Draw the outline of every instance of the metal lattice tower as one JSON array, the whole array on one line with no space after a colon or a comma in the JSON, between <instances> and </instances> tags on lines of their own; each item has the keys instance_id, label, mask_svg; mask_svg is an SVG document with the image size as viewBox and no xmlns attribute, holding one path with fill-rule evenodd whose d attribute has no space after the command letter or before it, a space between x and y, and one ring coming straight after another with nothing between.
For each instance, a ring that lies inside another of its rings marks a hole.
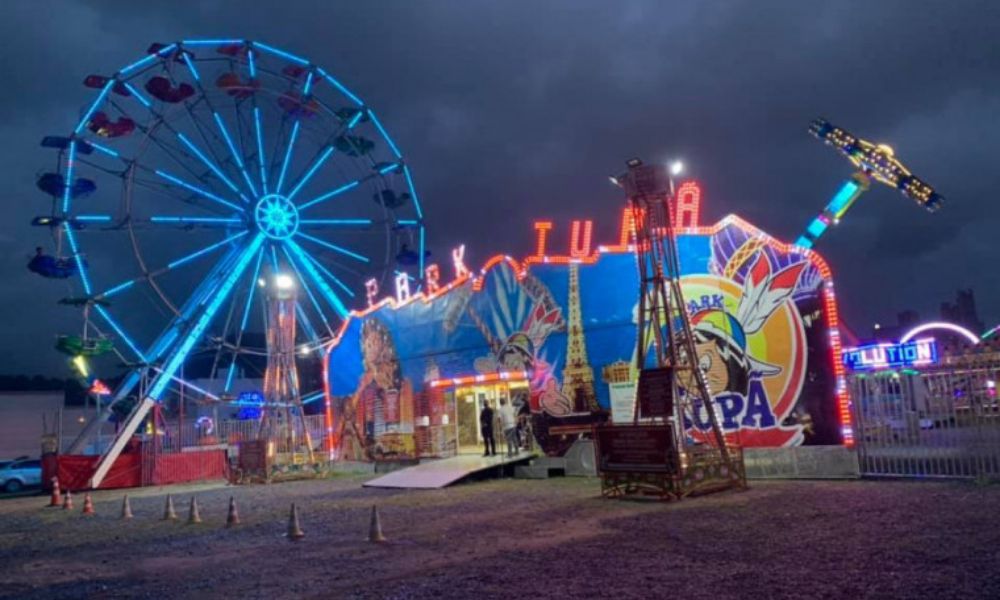
<instances>
[{"instance_id":1,"label":"metal lattice tower","mask_svg":"<svg viewBox=\"0 0 1000 600\"><path fill-rule=\"evenodd\" d=\"M588 410L593 411L598 409L596 394L594 387L594 373L587 356L580 303L579 282L579 264L573 263L569 268L568 317L567 350L566 363L563 373L563 393L575 401L575 410ZM583 398L577 398L581 394Z\"/></svg>"},{"instance_id":2,"label":"metal lattice tower","mask_svg":"<svg viewBox=\"0 0 1000 600\"><path fill-rule=\"evenodd\" d=\"M284 448L292 452L303 446L310 462L313 462L312 442L305 421L295 355L296 313L297 298L293 280L289 276L277 274L267 286L267 340L268 356L264 382L265 409L262 414L259 437L263 439L282 440Z\"/></svg>"},{"instance_id":3,"label":"metal lattice tower","mask_svg":"<svg viewBox=\"0 0 1000 600\"><path fill-rule=\"evenodd\" d=\"M684 426L685 420L695 423L695 412L700 405L707 412L712 430L708 441L719 450L725 463L729 461L725 441L704 374L697 366L697 355L692 329L680 285L680 267L671 215L671 207L674 197L674 186L665 165L644 165L638 158L627 162L628 171L615 180L625 189L635 225L634 241L640 279L637 348L637 368L641 371L646 368L647 350L651 344L655 352L655 367L671 367L674 404L674 420L677 426L679 446L683 447L687 442ZM635 410L635 420L639 419L639 410Z\"/></svg>"}]
</instances>

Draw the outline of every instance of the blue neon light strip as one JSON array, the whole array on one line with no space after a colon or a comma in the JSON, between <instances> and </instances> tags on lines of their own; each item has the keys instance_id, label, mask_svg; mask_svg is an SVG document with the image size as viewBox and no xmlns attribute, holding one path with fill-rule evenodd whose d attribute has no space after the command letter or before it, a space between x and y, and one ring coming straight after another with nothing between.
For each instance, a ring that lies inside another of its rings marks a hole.
<instances>
[{"instance_id":1,"label":"blue neon light strip","mask_svg":"<svg viewBox=\"0 0 1000 600\"><path fill-rule=\"evenodd\" d=\"M119 71L119 75L124 75L147 64L152 61L167 54L176 48L176 43L173 43L166 46L154 54L151 54L128 66Z\"/></svg>"},{"instance_id":2,"label":"blue neon light strip","mask_svg":"<svg viewBox=\"0 0 1000 600\"><path fill-rule=\"evenodd\" d=\"M291 255L286 247L283 247L283 251L296 274L297 278L306 292L315 310L329 330L330 327L329 323L318 301L298 267L292 259Z\"/></svg>"},{"instance_id":3,"label":"blue neon light strip","mask_svg":"<svg viewBox=\"0 0 1000 600\"><path fill-rule=\"evenodd\" d=\"M227 145L244 179L245 180L252 195L257 196L256 189L247 171L240 155L236 149L233 141L221 117L217 112L213 111L213 116L218 128L222 134Z\"/></svg>"},{"instance_id":4,"label":"blue neon light strip","mask_svg":"<svg viewBox=\"0 0 1000 600\"><path fill-rule=\"evenodd\" d=\"M234 266L209 302L193 327L188 332L178 348L171 356L160 375L155 381L147 397L158 401L169 382L185 359L193 346L201 337L211 322L219 308L248 265L251 259L261 246L266 236L259 232L242 253Z\"/></svg>"},{"instance_id":5,"label":"blue neon light strip","mask_svg":"<svg viewBox=\"0 0 1000 600\"><path fill-rule=\"evenodd\" d=\"M117 294L131 287L135 284L137 280L133 279L125 282L106 291L98 295L102 298L107 298Z\"/></svg>"},{"instance_id":6,"label":"blue neon light strip","mask_svg":"<svg viewBox=\"0 0 1000 600\"><path fill-rule=\"evenodd\" d=\"M414 225L418 224L419 220L399 220L397 221L399 225Z\"/></svg>"},{"instance_id":7,"label":"blue neon light strip","mask_svg":"<svg viewBox=\"0 0 1000 600\"><path fill-rule=\"evenodd\" d=\"M114 150L104 146L88 140L85 143L96 150L105 154L116 158L120 156L118 152Z\"/></svg>"},{"instance_id":8,"label":"blue neon light strip","mask_svg":"<svg viewBox=\"0 0 1000 600\"><path fill-rule=\"evenodd\" d=\"M851 201L859 187L857 183L852 180L848 180L841 188L828 205L828 209L838 220L849 207Z\"/></svg>"},{"instance_id":9,"label":"blue neon light strip","mask_svg":"<svg viewBox=\"0 0 1000 600\"><path fill-rule=\"evenodd\" d=\"M248 299L242 316L240 329L242 333L246 328L248 323L250 308L253 302L254 292L258 284L258 278L263 259L264 253L263 248L261 248L258 255L253 275L250 282L250 287L248 293Z\"/></svg>"},{"instance_id":10,"label":"blue neon light strip","mask_svg":"<svg viewBox=\"0 0 1000 600\"><path fill-rule=\"evenodd\" d=\"M279 270L278 258L277 257L276 248L274 244L270 244L270 250L272 266L272 275L276 275Z\"/></svg>"},{"instance_id":11,"label":"blue neon light strip","mask_svg":"<svg viewBox=\"0 0 1000 600\"><path fill-rule=\"evenodd\" d=\"M145 363L149 361L146 356L117 323L103 306L99 305L94 305L97 311L139 359Z\"/></svg>"},{"instance_id":12,"label":"blue neon light strip","mask_svg":"<svg viewBox=\"0 0 1000 600\"><path fill-rule=\"evenodd\" d=\"M351 119L347 125L347 129L349 130L353 129L363 116L364 114L364 110L359 110Z\"/></svg>"},{"instance_id":13,"label":"blue neon light strip","mask_svg":"<svg viewBox=\"0 0 1000 600\"><path fill-rule=\"evenodd\" d=\"M363 106L363 102L355 95L327 72L321 68L317 68L317 70L321 76L325 78L329 83L335 87L342 93L359 106Z\"/></svg>"},{"instance_id":14,"label":"blue neon light strip","mask_svg":"<svg viewBox=\"0 0 1000 600\"><path fill-rule=\"evenodd\" d=\"M257 282L264 254L263 247L257 252L257 258L253 274L250 281L246 304L245 304L240 327L240 331L237 344L239 344L243 333L246 329L248 322L251 308L255 295L254 293L257 287ZM231 363L228 370L224 389L227 393L231 390L236 364L238 353L234 352Z\"/></svg>"},{"instance_id":15,"label":"blue neon light strip","mask_svg":"<svg viewBox=\"0 0 1000 600\"><path fill-rule=\"evenodd\" d=\"M181 44L190 46L213 45L223 46L230 45L243 44L245 40L237 39L204 39L200 40L183 40Z\"/></svg>"},{"instance_id":16,"label":"blue neon light strip","mask_svg":"<svg viewBox=\"0 0 1000 600\"><path fill-rule=\"evenodd\" d=\"M234 209L243 212L243 207L223 199L207 191L183 181L163 171L157 170L154 172L161 177L193 192L203 197L217 202Z\"/></svg>"},{"instance_id":17,"label":"blue neon light strip","mask_svg":"<svg viewBox=\"0 0 1000 600\"><path fill-rule=\"evenodd\" d=\"M68 212L70 207L71 193L73 182L75 164L76 148L76 141L74 140L70 143L66 174L64 181L63 200L62 209L64 214Z\"/></svg>"},{"instance_id":18,"label":"blue neon light strip","mask_svg":"<svg viewBox=\"0 0 1000 600\"><path fill-rule=\"evenodd\" d=\"M310 254L306 254L307 258L330 279L351 297L355 297L355 293L338 278L334 275L317 259Z\"/></svg>"},{"instance_id":19,"label":"blue neon light strip","mask_svg":"<svg viewBox=\"0 0 1000 600\"><path fill-rule=\"evenodd\" d=\"M191 223L220 224L237 224L242 223L242 220L237 218L211 217L195 217L173 216L154 216L150 218L150 222L155 223L182 223L180 224Z\"/></svg>"},{"instance_id":20,"label":"blue neon light strip","mask_svg":"<svg viewBox=\"0 0 1000 600\"><path fill-rule=\"evenodd\" d=\"M390 147L395 156L400 159L403 158L399 150L378 119L374 111L369 109L368 112L370 118Z\"/></svg>"},{"instance_id":21,"label":"blue neon light strip","mask_svg":"<svg viewBox=\"0 0 1000 600\"><path fill-rule=\"evenodd\" d=\"M324 392L318 392L314 394L302 399L301 403L304 405L315 401L324 398Z\"/></svg>"},{"instance_id":22,"label":"blue neon light strip","mask_svg":"<svg viewBox=\"0 0 1000 600\"><path fill-rule=\"evenodd\" d=\"M198 72L190 58L186 52L182 52L183 59L185 62L194 79L200 83L200 76Z\"/></svg>"},{"instance_id":23,"label":"blue neon light strip","mask_svg":"<svg viewBox=\"0 0 1000 600\"><path fill-rule=\"evenodd\" d=\"M259 108L254 105L254 112L255 126L258 154L258 160L261 180L262 194L265 195L268 193L268 189L266 171L262 129Z\"/></svg>"},{"instance_id":24,"label":"blue neon light strip","mask_svg":"<svg viewBox=\"0 0 1000 600\"><path fill-rule=\"evenodd\" d=\"M244 230L193 253L169 263L166 268L169 270L191 261L226 244L231 242L248 233L248 231Z\"/></svg>"},{"instance_id":25,"label":"blue neon light strip","mask_svg":"<svg viewBox=\"0 0 1000 600\"><path fill-rule=\"evenodd\" d=\"M341 247L327 242L323 240L304 233L300 231L296 235L300 236L306 239L332 250L350 257L365 263L371 262L368 258L364 256Z\"/></svg>"},{"instance_id":26,"label":"blue neon light strip","mask_svg":"<svg viewBox=\"0 0 1000 600\"><path fill-rule=\"evenodd\" d=\"M92 288L84 264L80 255L73 231L68 222L63 222L64 230L72 251L85 292L88 296L92 294Z\"/></svg>"},{"instance_id":27,"label":"blue neon light strip","mask_svg":"<svg viewBox=\"0 0 1000 600\"><path fill-rule=\"evenodd\" d=\"M303 89L303 96L309 96L311 89L313 83L314 75L311 70L307 75L306 81L305 81Z\"/></svg>"},{"instance_id":28,"label":"blue neon light strip","mask_svg":"<svg viewBox=\"0 0 1000 600\"><path fill-rule=\"evenodd\" d=\"M283 186L284 181L291 158L300 128L300 121L296 120L293 126L292 132L290 136L288 145L279 175L279 178L274 192L280 194Z\"/></svg>"},{"instance_id":29,"label":"blue neon light strip","mask_svg":"<svg viewBox=\"0 0 1000 600\"><path fill-rule=\"evenodd\" d=\"M296 196L303 186L305 186L314 174L325 162L332 154L334 151L334 147L328 147L310 168L307 172L294 188L287 196L287 198L290 202Z\"/></svg>"},{"instance_id":30,"label":"blue neon light strip","mask_svg":"<svg viewBox=\"0 0 1000 600\"><path fill-rule=\"evenodd\" d=\"M255 56L253 50L249 49L247 53L250 77L253 79L256 78L256 71Z\"/></svg>"},{"instance_id":31,"label":"blue neon light strip","mask_svg":"<svg viewBox=\"0 0 1000 600\"><path fill-rule=\"evenodd\" d=\"M296 208L300 211L350 190L356 187L360 184L360 180L356 180L329 192L301 205Z\"/></svg>"},{"instance_id":32,"label":"blue neon light strip","mask_svg":"<svg viewBox=\"0 0 1000 600\"><path fill-rule=\"evenodd\" d=\"M296 311L298 315L298 320L305 332L307 339L317 339L318 337L316 330L300 304L296 303Z\"/></svg>"},{"instance_id":33,"label":"blue neon light strip","mask_svg":"<svg viewBox=\"0 0 1000 600\"><path fill-rule=\"evenodd\" d=\"M238 194L243 198L245 202L250 202L242 194L236 185L232 182L223 174L219 168L213 164L183 133L177 133L177 137L215 174L234 192Z\"/></svg>"},{"instance_id":34,"label":"blue neon light strip","mask_svg":"<svg viewBox=\"0 0 1000 600\"><path fill-rule=\"evenodd\" d=\"M78 215L72 219L76 221L87 222L109 222L113 219L110 215Z\"/></svg>"},{"instance_id":35,"label":"blue neon light strip","mask_svg":"<svg viewBox=\"0 0 1000 600\"><path fill-rule=\"evenodd\" d=\"M419 219L423 219L423 215L421 206L408 166L404 165L403 168L404 173L411 196Z\"/></svg>"},{"instance_id":36,"label":"blue neon light strip","mask_svg":"<svg viewBox=\"0 0 1000 600\"><path fill-rule=\"evenodd\" d=\"M312 278L314 282L338 315L342 319L347 317L348 311L339 298L320 276L306 256L308 256L298 244L288 239L288 246L300 260L301 265Z\"/></svg>"},{"instance_id":37,"label":"blue neon light strip","mask_svg":"<svg viewBox=\"0 0 1000 600\"><path fill-rule=\"evenodd\" d=\"M369 226L374 222L370 219L302 219L298 222L302 225L332 225L355 226Z\"/></svg>"},{"instance_id":38,"label":"blue neon light strip","mask_svg":"<svg viewBox=\"0 0 1000 600\"><path fill-rule=\"evenodd\" d=\"M308 60L302 58L284 51L260 42L254 41L253 45L261 50L297 63L301 65L307 65L309 64Z\"/></svg>"},{"instance_id":39,"label":"blue neon light strip","mask_svg":"<svg viewBox=\"0 0 1000 600\"><path fill-rule=\"evenodd\" d=\"M801 236L796 240L795 245L807 249L812 248L813 244L812 240L804 236Z\"/></svg>"},{"instance_id":40,"label":"blue neon light strip","mask_svg":"<svg viewBox=\"0 0 1000 600\"><path fill-rule=\"evenodd\" d=\"M128 82L123 82L128 91L148 109L152 106L151 102L144 97L132 84Z\"/></svg>"},{"instance_id":41,"label":"blue neon light strip","mask_svg":"<svg viewBox=\"0 0 1000 600\"><path fill-rule=\"evenodd\" d=\"M424 274L425 253L425 228L422 224L420 227L419 250L419 273Z\"/></svg>"},{"instance_id":42,"label":"blue neon light strip","mask_svg":"<svg viewBox=\"0 0 1000 600\"><path fill-rule=\"evenodd\" d=\"M379 174L384 175L394 170L398 170L401 164L398 163L394 163L383 167L379 170Z\"/></svg>"},{"instance_id":43,"label":"blue neon light strip","mask_svg":"<svg viewBox=\"0 0 1000 600\"><path fill-rule=\"evenodd\" d=\"M823 220L819 218L815 218L810 224L807 228L807 232L815 239L822 235L828 227L828 223Z\"/></svg>"}]
</instances>

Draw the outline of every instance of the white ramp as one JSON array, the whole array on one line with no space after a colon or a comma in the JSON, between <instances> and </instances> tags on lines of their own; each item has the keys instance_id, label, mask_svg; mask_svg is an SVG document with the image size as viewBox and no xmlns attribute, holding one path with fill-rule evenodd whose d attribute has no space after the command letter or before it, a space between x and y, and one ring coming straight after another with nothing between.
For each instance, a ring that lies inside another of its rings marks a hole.
<instances>
[{"instance_id":1,"label":"white ramp","mask_svg":"<svg viewBox=\"0 0 1000 600\"><path fill-rule=\"evenodd\" d=\"M459 455L454 457L423 462L417 465L397 470L364 483L363 487L401 488L414 489L436 489L444 487L474 473L504 465L528 461L536 455L532 452L523 451L511 457L501 455L486 457L476 454Z\"/></svg>"}]
</instances>

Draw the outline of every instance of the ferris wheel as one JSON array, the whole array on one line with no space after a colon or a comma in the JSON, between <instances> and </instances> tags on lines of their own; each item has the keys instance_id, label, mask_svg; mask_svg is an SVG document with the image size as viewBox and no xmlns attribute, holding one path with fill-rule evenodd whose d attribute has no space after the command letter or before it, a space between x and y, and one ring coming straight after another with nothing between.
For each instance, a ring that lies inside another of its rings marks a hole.
<instances>
[{"instance_id":1,"label":"ferris wheel","mask_svg":"<svg viewBox=\"0 0 1000 600\"><path fill-rule=\"evenodd\" d=\"M155 401L181 381L183 364L197 357L212 394L223 396L254 357L267 354L264 288L279 277L297 286L295 345L298 353L308 358L332 338L369 278L383 280L395 272L424 271L424 217L408 165L373 110L326 70L305 58L257 41L216 38L151 45L144 56L109 76L89 75L83 83L95 93L68 135L46 137L41 144L57 152L57 170L40 174L36 185L51 197L51 211L33 220L33 225L51 231L53 251L40 246L27 268L44 277L74 281L72 294L61 302L80 307L84 314L83 336L67 336L64 350L93 355L112 350L135 367L116 393L116 400L132 391L141 371L150 383L141 396Z\"/></svg>"}]
</instances>

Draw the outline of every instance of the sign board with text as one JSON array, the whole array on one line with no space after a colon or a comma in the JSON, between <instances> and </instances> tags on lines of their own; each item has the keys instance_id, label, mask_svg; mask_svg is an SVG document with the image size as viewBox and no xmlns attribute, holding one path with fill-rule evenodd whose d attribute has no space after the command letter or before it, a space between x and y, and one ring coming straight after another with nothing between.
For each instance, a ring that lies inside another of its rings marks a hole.
<instances>
[{"instance_id":1,"label":"sign board with text","mask_svg":"<svg viewBox=\"0 0 1000 600\"><path fill-rule=\"evenodd\" d=\"M597 467L599 472L650 473L672 474L678 471L678 459L673 437L673 427L669 424L630 424L626 425L603 425L594 427L595 450L597 454Z\"/></svg>"}]
</instances>

